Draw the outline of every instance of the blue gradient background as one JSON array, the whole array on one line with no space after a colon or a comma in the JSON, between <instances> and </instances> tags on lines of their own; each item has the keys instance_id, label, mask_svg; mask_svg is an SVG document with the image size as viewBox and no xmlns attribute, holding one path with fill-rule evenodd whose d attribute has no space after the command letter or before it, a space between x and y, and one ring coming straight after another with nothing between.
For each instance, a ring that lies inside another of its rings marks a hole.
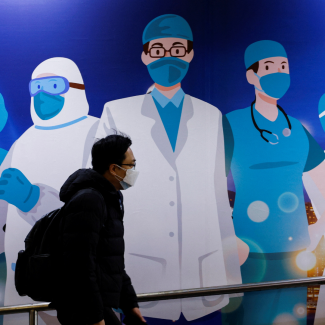
<instances>
[{"instance_id":1,"label":"blue gradient background","mask_svg":"<svg viewBox=\"0 0 325 325\"><path fill-rule=\"evenodd\" d=\"M189 23L193 30L195 55L183 84L183 88L185 92L215 105L224 113L248 106L253 99L253 88L246 81L243 55L245 50L250 43L263 39L271 39L281 42L287 50L291 75L291 86L288 93L278 102L288 113L302 121L321 145L325 148L325 138L318 116L317 105L321 96L325 91L325 45L325 3L318 1L313 2L288 0L284 2L279 0L267 1L167 0L163 2L147 0L124 0L114 1L94 0L90 1L82 0L2 0L0 4L0 91L4 97L9 115L8 123L1 135L2 148L9 149L11 145L32 123L30 116L30 101L28 86L31 74L35 67L44 60L56 56L63 56L71 59L77 63L85 81L87 97L90 105L90 114L100 117L105 101L142 94L152 83L146 68L140 60L142 48L141 38L143 29L150 20L159 15L167 13L174 13L183 16Z\"/></svg>"},{"instance_id":2,"label":"blue gradient background","mask_svg":"<svg viewBox=\"0 0 325 325\"><path fill-rule=\"evenodd\" d=\"M271 39L283 44L288 54L291 77L291 86L287 94L278 102L288 114L299 119L325 150L325 135L318 117L318 102L325 90L325 2L321 1L274 0L270 1L240 0L176 0L115 0L1 0L0 5L0 91L3 95L9 115L7 125L0 135L0 147L9 150L12 144L32 123L30 115L30 100L28 85L32 72L39 63L51 57L60 56L72 59L79 67L83 76L90 108L90 115L100 117L104 104L108 101L145 93L152 81L140 58L142 47L141 39L143 30L149 21L159 15L170 13L179 14L188 21L193 30L195 54L188 73L182 85L185 92L215 105L224 113L249 106L254 97L254 88L246 82L244 60L244 51L249 44L262 39ZM210 321L208 316L202 323ZM229 184L231 190L233 185L230 179Z\"/></svg>"}]
</instances>

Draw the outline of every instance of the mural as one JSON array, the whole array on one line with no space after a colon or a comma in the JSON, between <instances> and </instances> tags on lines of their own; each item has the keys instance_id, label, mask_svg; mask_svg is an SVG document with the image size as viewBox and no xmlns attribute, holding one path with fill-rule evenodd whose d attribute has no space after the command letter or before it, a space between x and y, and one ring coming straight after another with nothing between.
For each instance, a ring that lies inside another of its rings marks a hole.
<instances>
[{"instance_id":1,"label":"mural","mask_svg":"<svg viewBox=\"0 0 325 325\"><path fill-rule=\"evenodd\" d=\"M325 248L324 241L325 221L324 113L325 109L324 78L325 6L320 2L304 5L291 0L266 2L221 1L167 0L163 3L144 0L106 3L102 0L58 2L34 0L27 2L4 1L0 6L0 37L2 48L0 55L0 262L0 305L14 305L32 302L29 298L17 296L14 285L15 264L18 251L24 248L24 238L36 221L49 211L61 206L58 192L65 179L77 169L91 167L89 156L94 139L119 131L131 136L140 176L135 187L124 191L125 212L126 268L138 293L296 278L319 275L324 272ZM301 288L147 303L141 303L141 311L150 324L255 324L313 324L323 324L325 315L321 308L316 309L318 292L318 306L325 302L325 288ZM0 324L26 324L28 317L24 314L0 317ZM40 324L58 324L54 312L40 313Z\"/></svg>"}]
</instances>

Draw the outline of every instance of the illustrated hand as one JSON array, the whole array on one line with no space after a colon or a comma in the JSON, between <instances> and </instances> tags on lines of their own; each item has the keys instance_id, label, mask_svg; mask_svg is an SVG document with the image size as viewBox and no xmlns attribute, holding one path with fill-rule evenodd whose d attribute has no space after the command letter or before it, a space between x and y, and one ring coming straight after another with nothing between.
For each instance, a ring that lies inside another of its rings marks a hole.
<instances>
[{"instance_id":1,"label":"illustrated hand","mask_svg":"<svg viewBox=\"0 0 325 325\"><path fill-rule=\"evenodd\" d=\"M322 221L325 219L322 215L322 218L320 219L314 224L308 226L308 230L310 238L311 243L310 244L307 248L306 251L307 251L311 252L315 250L320 240L324 234L325 232L325 223Z\"/></svg>"},{"instance_id":2,"label":"illustrated hand","mask_svg":"<svg viewBox=\"0 0 325 325\"><path fill-rule=\"evenodd\" d=\"M134 307L130 312L126 313L126 317L124 319L123 323L128 324L126 325L130 325L137 324L146 323L146 321L143 317L139 309L140 308Z\"/></svg>"},{"instance_id":3,"label":"illustrated hand","mask_svg":"<svg viewBox=\"0 0 325 325\"><path fill-rule=\"evenodd\" d=\"M244 264L248 257L249 253L249 246L243 241L240 238L236 237L237 242L238 254L239 258L240 266Z\"/></svg>"},{"instance_id":4,"label":"illustrated hand","mask_svg":"<svg viewBox=\"0 0 325 325\"><path fill-rule=\"evenodd\" d=\"M21 211L26 212L30 211L36 204L39 198L40 194L40 190L38 186L32 185L29 181L20 170L14 168L10 168L3 171L0 180L0 199L4 200L20 209Z\"/></svg>"}]
</instances>

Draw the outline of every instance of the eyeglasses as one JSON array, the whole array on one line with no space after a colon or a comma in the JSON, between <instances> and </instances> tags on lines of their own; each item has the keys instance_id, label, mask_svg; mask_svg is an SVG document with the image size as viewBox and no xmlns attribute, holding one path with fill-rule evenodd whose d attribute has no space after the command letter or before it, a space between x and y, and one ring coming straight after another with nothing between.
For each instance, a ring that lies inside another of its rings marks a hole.
<instances>
[{"instance_id":1,"label":"eyeglasses","mask_svg":"<svg viewBox=\"0 0 325 325\"><path fill-rule=\"evenodd\" d=\"M132 164L120 164L123 165L128 166L132 166L131 170L132 168L134 171L136 167L136 163Z\"/></svg>"},{"instance_id":2,"label":"eyeglasses","mask_svg":"<svg viewBox=\"0 0 325 325\"><path fill-rule=\"evenodd\" d=\"M150 57L155 58L160 58L165 57L166 53L169 52L171 57L184 57L186 54L186 48L183 46L173 46L175 47L171 47L170 50L166 50L165 48L161 47L152 47L149 51Z\"/></svg>"}]
</instances>

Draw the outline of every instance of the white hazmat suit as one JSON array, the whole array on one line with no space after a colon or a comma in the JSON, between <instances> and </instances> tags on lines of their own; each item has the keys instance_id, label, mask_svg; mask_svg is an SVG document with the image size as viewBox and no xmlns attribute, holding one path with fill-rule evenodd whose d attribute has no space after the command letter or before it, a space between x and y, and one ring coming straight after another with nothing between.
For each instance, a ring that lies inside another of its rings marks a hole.
<instances>
[{"instance_id":1,"label":"white hazmat suit","mask_svg":"<svg viewBox=\"0 0 325 325\"><path fill-rule=\"evenodd\" d=\"M5 305L16 305L33 302L29 297L20 297L16 291L14 283L14 270L18 251L24 249L24 240L34 223L46 213L63 205L59 198L59 190L68 176L78 169L85 167L87 162L94 139L99 119L88 115L89 107L86 97L85 90L70 87L64 95L64 105L61 111L51 119L43 120L36 114L34 106L34 97L31 97L31 116L34 124L14 143L1 167L2 171L9 167L17 169L24 174L31 184L38 186L40 190L40 195L37 203L31 210L25 213L12 204L8 204L7 221L5 240L5 250L7 262L7 279L5 295ZM71 83L83 84L82 76L76 64L71 60L64 58L51 58L41 63L33 72L32 79L40 78L49 74L64 77ZM4 324L20 324L19 318L22 324L27 323L27 315L16 315L6 316Z\"/></svg>"}]
</instances>

